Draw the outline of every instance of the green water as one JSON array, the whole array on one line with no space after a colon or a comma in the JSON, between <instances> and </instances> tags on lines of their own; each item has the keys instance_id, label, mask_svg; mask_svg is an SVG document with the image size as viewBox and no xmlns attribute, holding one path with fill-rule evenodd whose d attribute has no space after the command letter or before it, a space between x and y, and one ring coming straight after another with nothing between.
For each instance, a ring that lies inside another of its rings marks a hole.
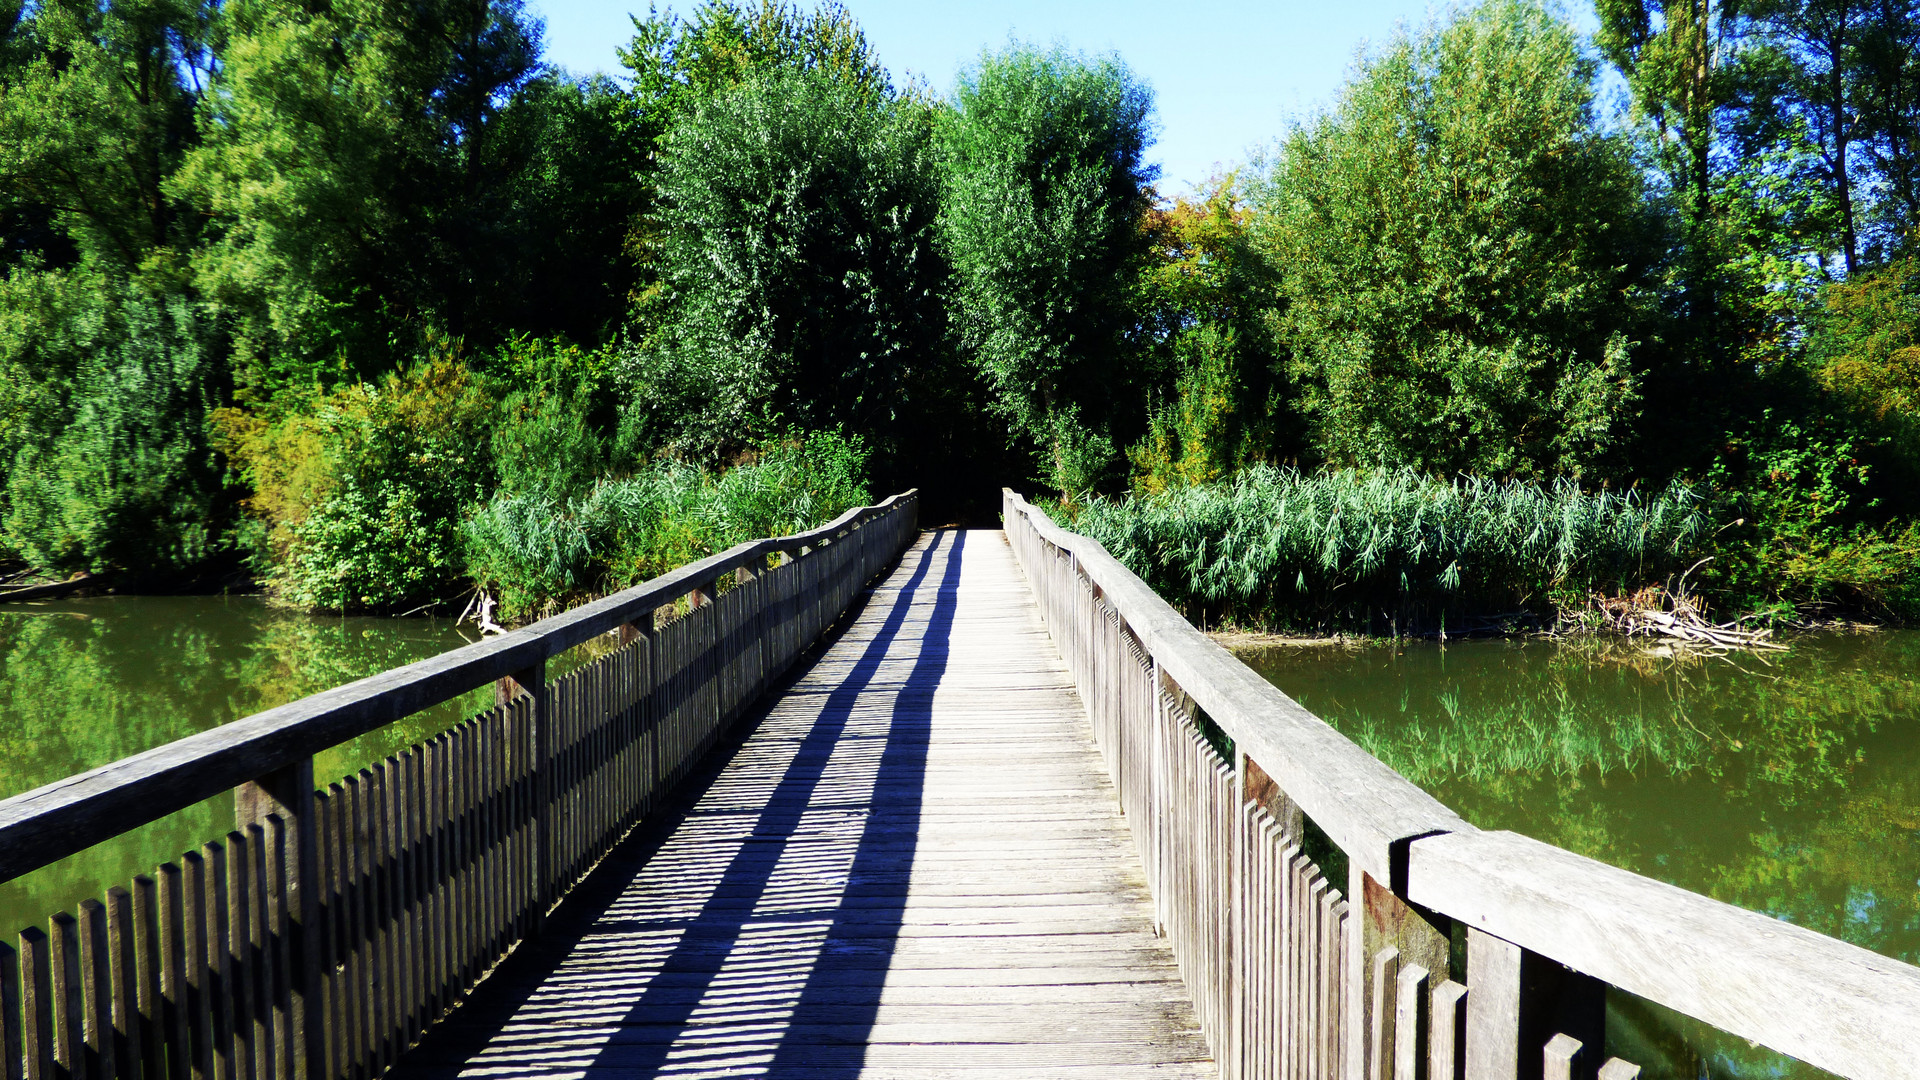
<instances>
[{"instance_id":1,"label":"green water","mask_svg":"<svg viewBox=\"0 0 1920 1080\"><path fill-rule=\"evenodd\" d=\"M256 597L108 597L38 604L0 605L0 797L12 795L312 693L459 646L467 641L447 620L312 617L275 609ZM233 828L231 794L210 800L0 886L0 937L102 892ZM477 707L480 697L462 700L363 736L316 758L317 778L326 783L418 741Z\"/></svg>"},{"instance_id":2,"label":"green water","mask_svg":"<svg viewBox=\"0 0 1920 1080\"><path fill-rule=\"evenodd\" d=\"M1283 647L1244 651L1241 657L1276 685L1481 828L1512 830L1914 963L1920 963L1920 631L1801 635L1784 655L1715 657L1665 655L1629 644L1484 641ZM1823 1076L1621 995L1610 1004L1610 1050L1647 1067L1646 1077Z\"/></svg>"}]
</instances>

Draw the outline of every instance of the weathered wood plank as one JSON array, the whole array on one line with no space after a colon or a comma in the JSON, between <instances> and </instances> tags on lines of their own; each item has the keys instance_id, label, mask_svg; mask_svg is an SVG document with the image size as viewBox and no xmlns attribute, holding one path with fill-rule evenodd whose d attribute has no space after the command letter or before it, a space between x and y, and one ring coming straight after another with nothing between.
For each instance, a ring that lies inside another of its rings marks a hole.
<instances>
[{"instance_id":1,"label":"weathered wood plank","mask_svg":"<svg viewBox=\"0 0 1920 1080\"><path fill-rule=\"evenodd\" d=\"M1519 946L1730 1032L1843 1076L1898 1076L1920 1055L1920 969L1844 942L1507 832L1487 832L1420 839L1411 846L1409 898ZM1471 1018L1480 986L1475 978L1467 1007Z\"/></svg>"},{"instance_id":2,"label":"weathered wood plank","mask_svg":"<svg viewBox=\"0 0 1920 1080\"><path fill-rule=\"evenodd\" d=\"M1351 860L1381 883L1393 881L1394 853L1408 838L1473 828L1458 815L1301 706L1197 629L1093 540L1063 530L1017 494L1004 492L1007 516L1022 515L1045 540L1072 555L1164 671L1298 804Z\"/></svg>"},{"instance_id":3,"label":"weathered wood plank","mask_svg":"<svg viewBox=\"0 0 1920 1080\"><path fill-rule=\"evenodd\" d=\"M922 541L825 652L737 745L642 838L609 852L584 889L603 898L569 915L567 906L398 1067L399 1078L428 1077L450 1062L474 1068L655 1071L671 1060L677 1076L694 1061L807 1069L842 1060L841 1077L861 1065L892 1075L1020 1068L1122 1077L1156 1061L1184 1076L1214 1075L1166 941L1156 936L1139 862L1078 700L998 533L945 534ZM729 641L737 589L653 634L647 645L676 692L662 697L668 759L698 752L741 692L738 665L721 656L708 670L674 674L703 640ZM584 711L559 745L592 747L566 781L568 813L585 820L605 818L602 760L620 746L600 720L606 689L583 677L556 694ZM812 618L832 616L833 594L801 592ZM589 858L597 841L591 829L568 842ZM777 571L740 587L779 586Z\"/></svg>"}]
</instances>

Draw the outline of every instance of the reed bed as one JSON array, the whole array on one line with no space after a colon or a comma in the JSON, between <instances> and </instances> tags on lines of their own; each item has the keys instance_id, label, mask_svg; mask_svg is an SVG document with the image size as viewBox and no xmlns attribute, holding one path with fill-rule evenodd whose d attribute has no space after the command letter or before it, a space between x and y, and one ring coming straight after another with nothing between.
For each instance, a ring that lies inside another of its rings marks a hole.
<instances>
[{"instance_id":1,"label":"reed bed","mask_svg":"<svg viewBox=\"0 0 1920 1080\"><path fill-rule=\"evenodd\" d=\"M1678 483L1660 491L1585 491L1569 480L1546 484L1473 478L1437 479L1406 471L1301 470L1257 465L1224 482L1114 499L1095 498L1061 511L1073 529L1100 541L1117 558L1196 619L1272 628L1407 633L1551 618L1561 607L1582 605L1592 592L1623 592L1674 575L1707 532L1704 502L1694 490Z\"/></svg>"},{"instance_id":2,"label":"reed bed","mask_svg":"<svg viewBox=\"0 0 1920 1080\"><path fill-rule=\"evenodd\" d=\"M517 619L543 614L589 596L625 587L750 539L791 534L819 526L847 510L871 502L864 476L865 452L858 444L827 434L763 450L758 460L716 474L667 460L627 476L602 479L571 499L540 491L499 493L465 522L463 529L469 575L485 590L498 593L503 613Z\"/></svg>"}]
</instances>

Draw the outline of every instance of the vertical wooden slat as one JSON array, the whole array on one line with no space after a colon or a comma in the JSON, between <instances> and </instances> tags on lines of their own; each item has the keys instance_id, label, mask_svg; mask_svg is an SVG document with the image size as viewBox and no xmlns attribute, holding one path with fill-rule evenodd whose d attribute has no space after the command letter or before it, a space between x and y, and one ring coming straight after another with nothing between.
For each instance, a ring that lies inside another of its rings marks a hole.
<instances>
[{"instance_id":1,"label":"vertical wooden slat","mask_svg":"<svg viewBox=\"0 0 1920 1080\"><path fill-rule=\"evenodd\" d=\"M53 1003L51 944L45 932L35 927L22 930L19 936L19 958L23 973L22 1008L23 1071L26 1080L56 1080L57 1071L54 1048Z\"/></svg>"},{"instance_id":2,"label":"vertical wooden slat","mask_svg":"<svg viewBox=\"0 0 1920 1080\"><path fill-rule=\"evenodd\" d=\"M24 1074L23 1056L24 1042L22 1035L23 1003L21 990L19 957L13 946L0 943L0 1080L23 1080Z\"/></svg>"},{"instance_id":3,"label":"vertical wooden slat","mask_svg":"<svg viewBox=\"0 0 1920 1080\"><path fill-rule=\"evenodd\" d=\"M1422 1059L1423 1033L1426 1029L1424 1006L1427 1000L1426 989L1431 973L1420 964L1404 963L1396 980L1395 1025L1396 1038L1392 1074L1395 1080L1419 1080L1419 1073L1424 1063Z\"/></svg>"},{"instance_id":4,"label":"vertical wooden slat","mask_svg":"<svg viewBox=\"0 0 1920 1080\"><path fill-rule=\"evenodd\" d=\"M1468 1080L1514 1080L1519 1074L1519 1033L1522 954L1520 947L1470 927L1468 931L1468 983L1466 1031L1466 1073Z\"/></svg>"},{"instance_id":5,"label":"vertical wooden slat","mask_svg":"<svg viewBox=\"0 0 1920 1080\"><path fill-rule=\"evenodd\" d=\"M1584 1046L1581 1042L1563 1033L1552 1035L1542 1050L1543 1080L1572 1080L1574 1061Z\"/></svg>"},{"instance_id":6,"label":"vertical wooden slat","mask_svg":"<svg viewBox=\"0 0 1920 1080\"><path fill-rule=\"evenodd\" d=\"M164 1075L170 1080L188 1080L194 1073L192 1049L194 1036L191 1026L193 992L187 958L188 953L185 874L179 865L168 863L158 868L157 892L160 945L159 981L160 1005L158 1018L161 1035L157 1042L165 1047Z\"/></svg>"},{"instance_id":7,"label":"vertical wooden slat","mask_svg":"<svg viewBox=\"0 0 1920 1080\"><path fill-rule=\"evenodd\" d=\"M222 844L210 842L202 846L205 890L201 910L204 957L203 993L208 1019L208 1070L213 1080L240 1080L234 1073L234 1028L232 983L233 975L228 904L229 900L228 853Z\"/></svg>"},{"instance_id":8,"label":"vertical wooden slat","mask_svg":"<svg viewBox=\"0 0 1920 1080\"><path fill-rule=\"evenodd\" d=\"M113 1045L116 1074L123 1080L147 1080L145 1044L147 1003L151 999L143 990L143 976L152 969L144 961L144 946L148 940L143 933L133 894L128 889L116 886L108 890L109 941L112 969L112 1019L114 1030Z\"/></svg>"},{"instance_id":9,"label":"vertical wooden slat","mask_svg":"<svg viewBox=\"0 0 1920 1080\"><path fill-rule=\"evenodd\" d=\"M335 833L335 807L330 790L315 792L313 804L315 857L313 867L315 935L310 952L317 969L308 982L319 997L309 1038L313 1062L309 1080L341 1080L340 1026L337 1014L340 994L338 957L339 927L338 869Z\"/></svg>"},{"instance_id":10,"label":"vertical wooden slat","mask_svg":"<svg viewBox=\"0 0 1920 1080\"><path fill-rule=\"evenodd\" d=\"M390 804L386 762L375 762L363 775L366 810L366 844L370 875L368 909L371 933L372 977L370 997L374 1016L370 1036L370 1069L377 1073L385 1072L397 1058L394 1036L396 1020L395 924L393 920Z\"/></svg>"},{"instance_id":11,"label":"vertical wooden slat","mask_svg":"<svg viewBox=\"0 0 1920 1080\"><path fill-rule=\"evenodd\" d=\"M285 980L285 957L280 953L289 933L285 918L285 820L276 814L250 824L247 829L253 861L252 931L251 950L253 957L255 1075L263 1080L291 1080L291 1056L285 1042L291 1034L291 1019L287 1010L289 986Z\"/></svg>"},{"instance_id":12,"label":"vertical wooden slat","mask_svg":"<svg viewBox=\"0 0 1920 1080\"><path fill-rule=\"evenodd\" d=\"M343 947L346 969L341 992L347 1080L369 1080L369 1010L371 1001L366 906L364 827L360 777L355 775L335 786L337 847L340 857L343 904L341 925L345 928Z\"/></svg>"},{"instance_id":13,"label":"vertical wooden slat","mask_svg":"<svg viewBox=\"0 0 1920 1080\"><path fill-rule=\"evenodd\" d=\"M255 888L252 844L248 834L236 831L228 835L225 850L227 862L226 893L225 959L226 965L222 980L228 992L223 997L229 1010L231 1049L228 1060L233 1080L254 1080L255 1054L254 979L256 961L253 901Z\"/></svg>"},{"instance_id":14,"label":"vertical wooden slat","mask_svg":"<svg viewBox=\"0 0 1920 1080\"><path fill-rule=\"evenodd\" d=\"M88 899L79 904L79 958L84 1001L83 1013L84 1072L95 1080L112 1080L115 1074L114 1033L112 1010L113 991L107 907L97 900Z\"/></svg>"},{"instance_id":15,"label":"vertical wooden slat","mask_svg":"<svg viewBox=\"0 0 1920 1080\"><path fill-rule=\"evenodd\" d=\"M1428 1080L1460 1080L1464 1063L1464 1032L1465 1010L1463 1003L1468 988L1457 982L1448 979L1433 989L1430 1008Z\"/></svg>"},{"instance_id":16,"label":"vertical wooden slat","mask_svg":"<svg viewBox=\"0 0 1920 1080\"><path fill-rule=\"evenodd\" d=\"M1394 1052L1394 1017L1392 993L1399 973L1399 953L1397 948L1390 946L1378 951L1373 958L1371 979L1372 1005L1369 1018L1368 1073L1370 1080L1387 1080L1391 1077L1390 1062Z\"/></svg>"},{"instance_id":17,"label":"vertical wooden slat","mask_svg":"<svg viewBox=\"0 0 1920 1080\"><path fill-rule=\"evenodd\" d=\"M86 1054L83 979L80 949L80 931L78 921L70 914L62 912L51 917L50 945L52 988L51 1001L54 1072L55 1077L81 1080L86 1076Z\"/></svg>"}]
</instances>

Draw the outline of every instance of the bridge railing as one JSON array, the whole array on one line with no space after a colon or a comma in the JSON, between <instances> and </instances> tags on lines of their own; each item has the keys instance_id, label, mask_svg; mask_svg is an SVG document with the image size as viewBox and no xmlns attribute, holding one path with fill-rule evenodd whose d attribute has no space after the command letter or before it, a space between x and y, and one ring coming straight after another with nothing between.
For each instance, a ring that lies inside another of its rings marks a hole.
<instances>
[{"instance_id":1,"label":"bridge railing","mask_svg":"<svg viewBox=\"0 0 1920 1080\"><path fill-rule=\"evenodd\" d=\"M0 944L0 1080L367 1080L380 1074L541 920L562 895L691 768L705 750L850 604L861 587L917 535L917 494L909 491L799 535L749 542L549 620L269 710L0 802L0 880L9 879L235 788L237 829L50 922L20 933L18 951ZM447 731L317 791L313 754L492 682L497 704ZM618 645L584 666L549 681L546 661L607 633Z\"/></svg>"},{"instance_id":2,"label":"bridge railing","mask_svg":"<svg viewBox=\"0 0 1920 1080\"><path fill-rule=\"evenodd\" d=\"M1093 540L1065 531L1010 490L1003 503L1005 530L1083 698L1145 868L1160 926L1169 939L1224 1079L1471 1080L1632 1080L1639 1067L1604 1055L1607 987L1616 987L1812 1065L1858 1080L1920 1077L1920 968L1511 833L1480 831L1290 699L1197 630Z\"/></svg>"}]
</instances>

